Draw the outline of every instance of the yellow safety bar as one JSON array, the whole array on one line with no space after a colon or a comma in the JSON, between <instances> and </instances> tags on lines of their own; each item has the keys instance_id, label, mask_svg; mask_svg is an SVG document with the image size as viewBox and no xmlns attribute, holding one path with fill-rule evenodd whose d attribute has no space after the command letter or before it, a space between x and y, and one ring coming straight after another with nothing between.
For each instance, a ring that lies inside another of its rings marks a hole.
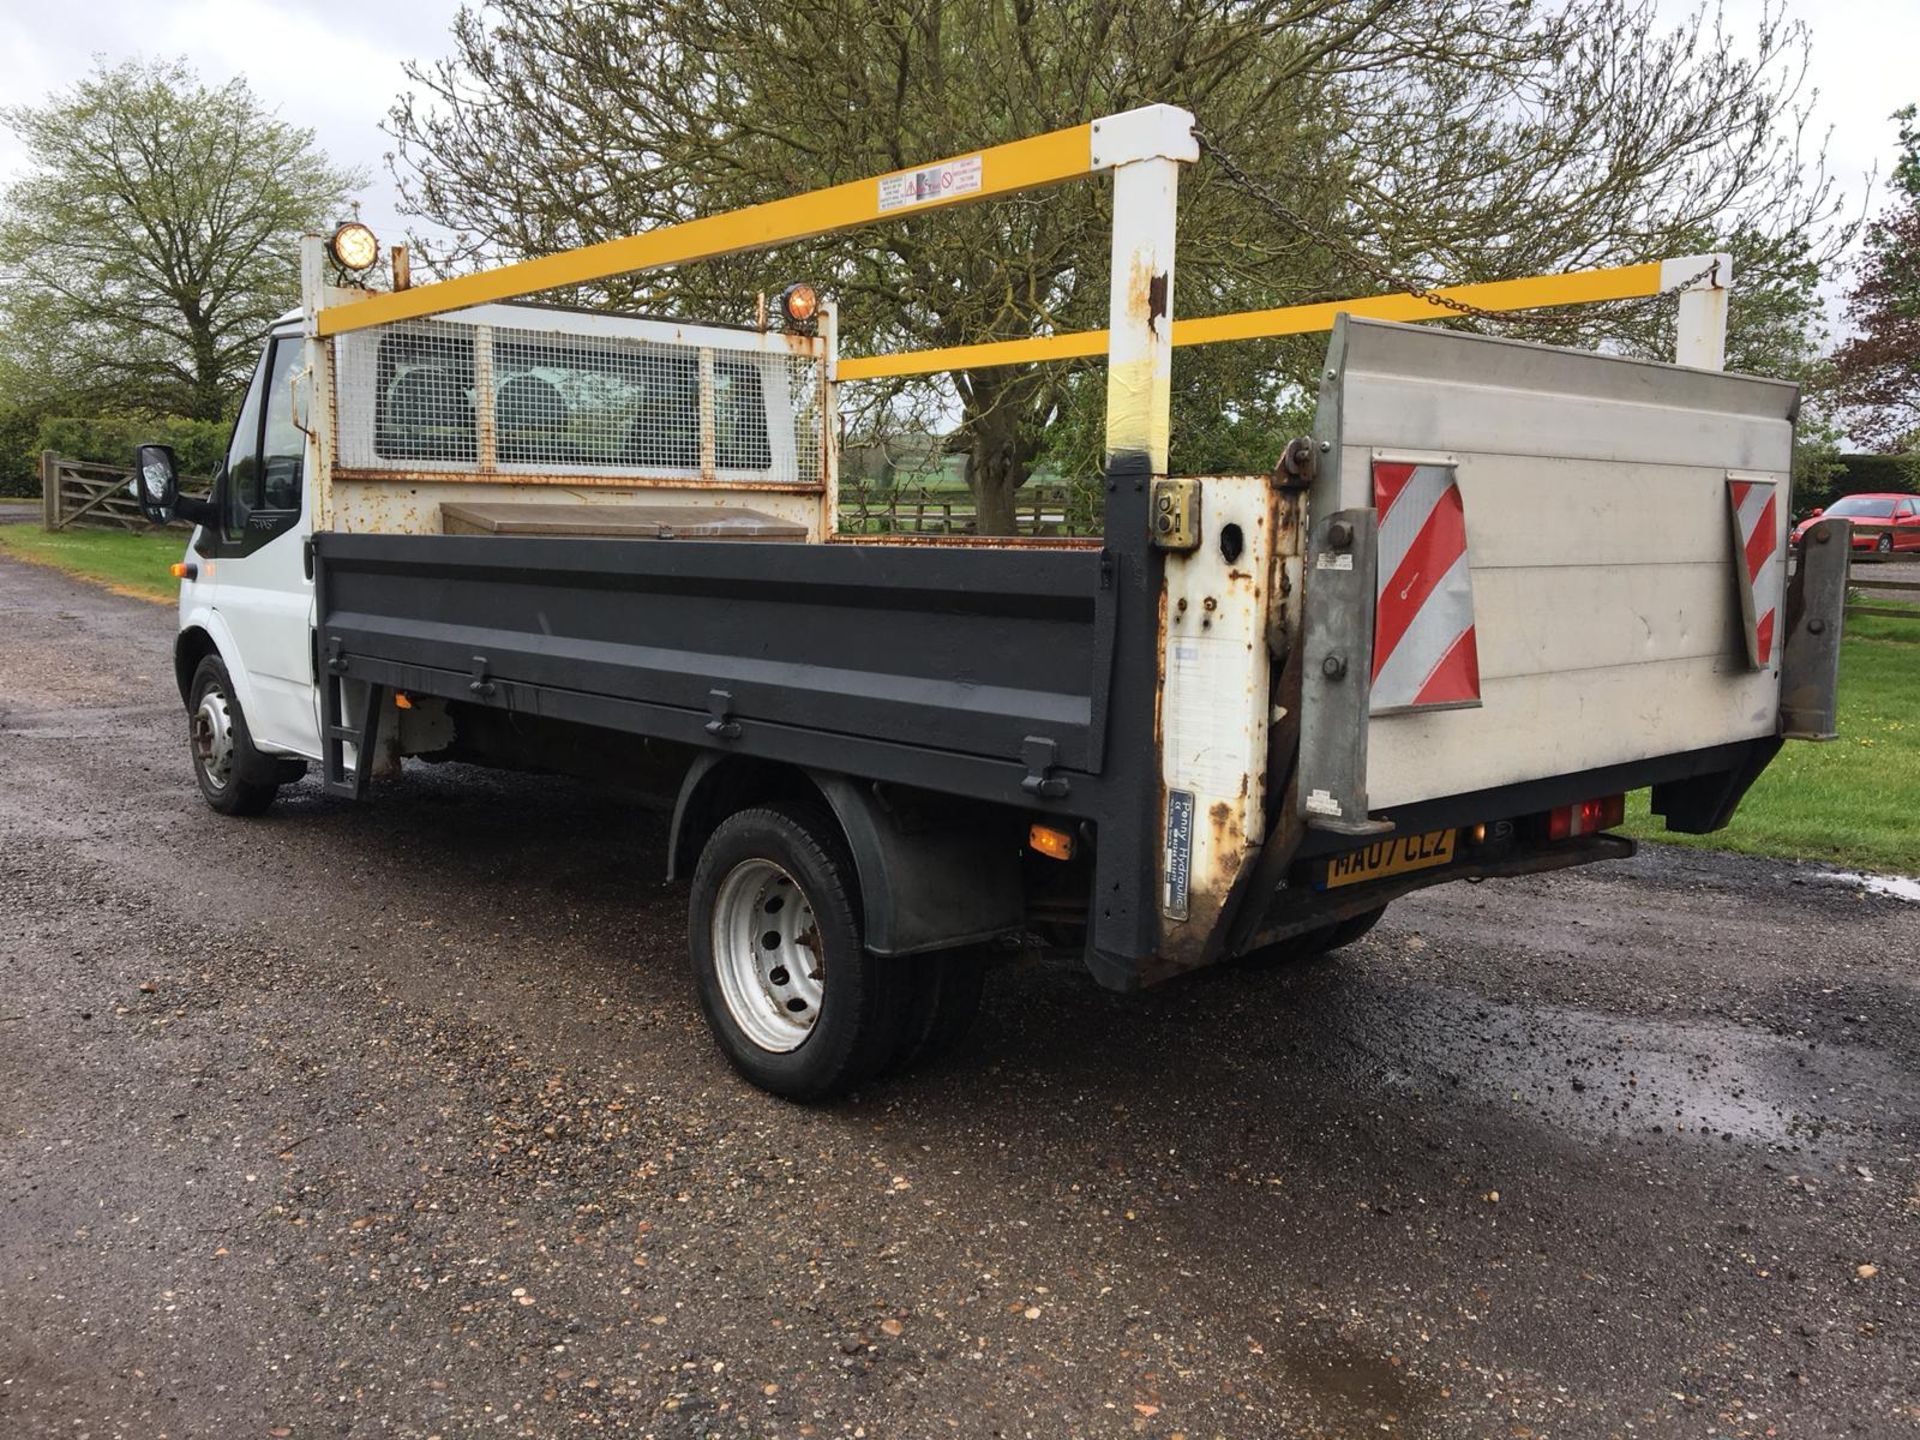
<instances>
[{"instance_id":1,"label":"yellow safety bar","mask_svg":"<svg viewBox=\"0 0 1920 1440\"><path fill-rule=\"evenodd\" d=\"M318 334L328 336L647 270L799 241L921 211L1047 186L1095 173L1092 124L1083 124L937 162L890 173L465 276L320 309L316 319Z\"/></svg>"},{"instance_id":2,"label":"yellow safety bar","mask_svg":"<svg viewBox=\"0 0 1920 1440\"><path fill-rule=\"evenodd\" d=\"M1454 313L1405 292L1173 321L1172 344L1178 347L1330 330L1338 314L1399 321L1437 320ZM1103 329L867 357L840 358L836 377L842 381L861 381L1004 365L1105 356L1109 332ZM1517 311L1652 296L1661 290L1662 264L1653 263L1443 288L1434 292L1488 311Z\"/></svg>"}]
</instances>

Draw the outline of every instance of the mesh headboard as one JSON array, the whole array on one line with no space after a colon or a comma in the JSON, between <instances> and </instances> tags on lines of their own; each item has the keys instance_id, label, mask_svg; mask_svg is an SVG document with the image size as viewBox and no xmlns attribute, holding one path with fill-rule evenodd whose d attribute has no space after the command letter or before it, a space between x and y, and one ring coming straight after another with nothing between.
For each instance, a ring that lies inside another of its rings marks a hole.
<instances>
[{"instance_id":1,"label":"mesh headboard","mask_svg":"<svg viewBox=\"0 0 1920 1440\"><path fill-rule=\"evenodd\" d=\"M442 317L353 331L335 339L336 464L348 474L677 479L810 486L823 483L821 343L810 338L522 306L488 305Z\"/></svg>"}]
</instances>

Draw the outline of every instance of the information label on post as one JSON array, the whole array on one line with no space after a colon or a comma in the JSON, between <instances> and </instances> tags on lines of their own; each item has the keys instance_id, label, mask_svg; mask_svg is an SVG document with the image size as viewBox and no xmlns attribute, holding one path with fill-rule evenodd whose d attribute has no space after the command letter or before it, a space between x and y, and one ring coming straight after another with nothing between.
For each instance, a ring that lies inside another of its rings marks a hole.
<instances>
[{"instance_id":1,"label":"information label on post","mask_svg":"<svg viewBox=\"0 0 1920 1440\"><path fill-rule=\"evenodd\" d=\"M982 186L982 157L977 154L914 171L882 177L878 181L878 210L883 213L979 192Z\"/></svg>"},{"instance_id":2,"label":"information label on post","mask_svg":"<svg viewBox=\"0 0 1920 1440\"><path fill-rule=\"evenodd\" d=\"M1195 798L1191 791L1169 789L1167 797L1165 840L1163 911L1169 919L1183 921L1188 918Z\"/></svg>"}]
</instances>

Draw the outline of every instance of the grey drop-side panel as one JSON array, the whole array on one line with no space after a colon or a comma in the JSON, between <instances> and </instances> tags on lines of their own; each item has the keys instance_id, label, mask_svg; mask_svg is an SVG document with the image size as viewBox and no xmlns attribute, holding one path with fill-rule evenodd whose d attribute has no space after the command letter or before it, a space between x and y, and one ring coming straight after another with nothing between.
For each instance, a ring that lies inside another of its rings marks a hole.
<instances>
[{"instance_id":1,"label":"grey drop-side panel","mask_svg":"<svg viewBox=\"0 0 1920 1440\"><path fill-rule=\"evenodd\" d=\"M1018 762L1030 737L1045 737L1064 769L1098 770L1096 709L1105 703L1108 636L1100 602L1100 556L1083 551L940 552L907 548L506 536L374 536L327 534L317 540L325 571L322 640L356 659L456 672L485 671L478 684L613 698L716 718L729 738L765 724Z\"/></svg>"}]
</instances>

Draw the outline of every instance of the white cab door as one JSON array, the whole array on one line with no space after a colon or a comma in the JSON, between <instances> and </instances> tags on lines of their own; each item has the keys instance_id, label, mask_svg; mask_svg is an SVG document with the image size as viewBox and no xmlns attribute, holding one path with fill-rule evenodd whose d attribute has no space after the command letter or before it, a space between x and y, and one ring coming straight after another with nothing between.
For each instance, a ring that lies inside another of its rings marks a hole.
<instances>
[{"instance_id":1,"label":"white cab door","mask_svg":"<svg viewBox=\"0 0 1920 1440\"><path fill-rule=\"evenodd\" d=\"M304 344L298 335L271 340L237 424L219 494L222 511L213 603L232 638L245 678L234 677L243 689L245 714L255 743L263 749L317 757L320 749L311 642L314 600L304 552L311 502L305 469L306 437L294 422L292 376L300 368Z\"/></svg>"}]
</instances>

